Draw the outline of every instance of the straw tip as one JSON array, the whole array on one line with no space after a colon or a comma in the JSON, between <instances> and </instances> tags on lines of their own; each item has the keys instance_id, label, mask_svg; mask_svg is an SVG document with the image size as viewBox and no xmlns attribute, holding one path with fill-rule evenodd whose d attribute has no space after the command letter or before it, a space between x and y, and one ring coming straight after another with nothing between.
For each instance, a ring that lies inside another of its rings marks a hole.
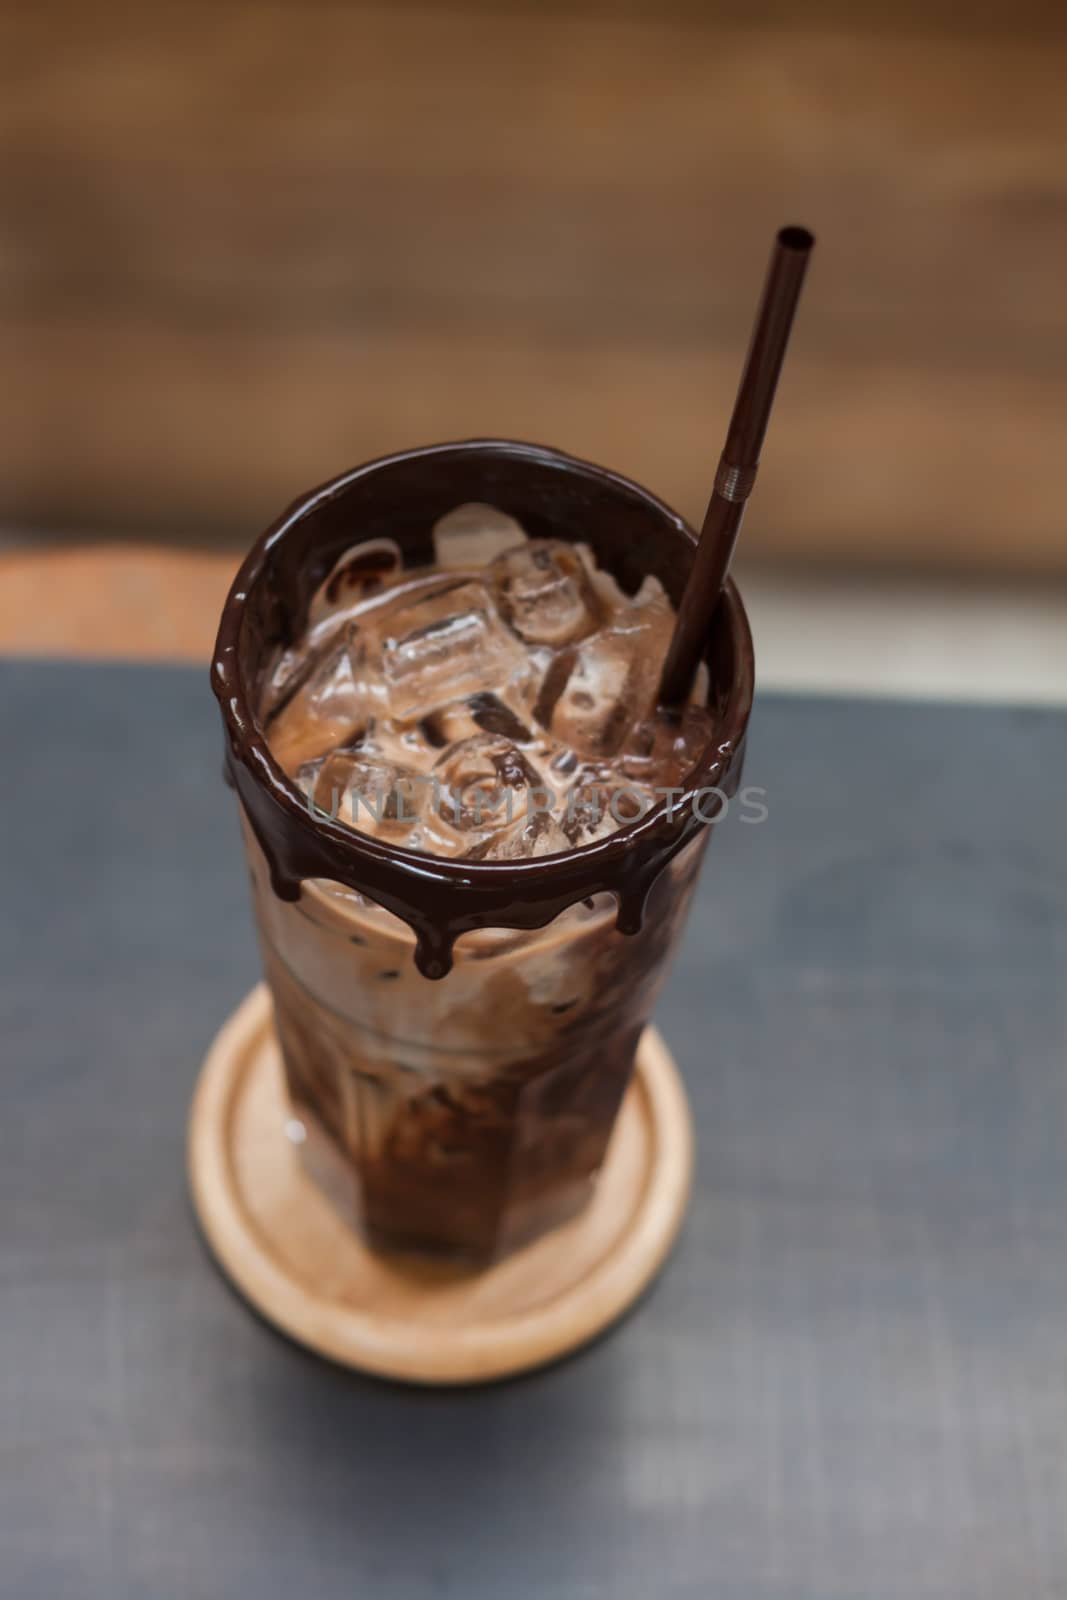
<instances>
[{"instance_id":1,"label":"straw tip","mask_svg":"<svg viewBox=\"0 0 1067 1600\"><path fill-rule=\"evenodd\" d=\"M799 252L807 252L812 248L815 242L814 235L807 229L801 226L789 225L780 229L777 236L779 244L786 249Z\"/></svg>"}]
</instances>

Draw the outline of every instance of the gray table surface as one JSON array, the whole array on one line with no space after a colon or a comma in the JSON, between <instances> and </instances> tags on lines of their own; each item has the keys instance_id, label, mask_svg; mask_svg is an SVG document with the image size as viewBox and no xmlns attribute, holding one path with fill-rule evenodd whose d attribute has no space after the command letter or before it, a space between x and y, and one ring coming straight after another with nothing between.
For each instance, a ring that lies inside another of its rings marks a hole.
<instances>
[{"instance_id":1,"label":"gray table surface","mask_svg":"<svg viewBox=\"0 0 1067 1600\"><path fill-rule=\"evenodd\" d=\"M699 1171L690 1219L665 1275L623 1326L569 1363L501 1387L461 1393L407 1391L335 1370L293 1347L250 1314L214 1271L193 1224L183 1176L184 1119L200 1058L213 1031L258 973L231 801L219 782L220 735L202 671L8 663L0 665L3 920L0 926L0 1595L18 1600L276 1597L713 1597L717 1600L1067 1596L1067 909L1064 896L1065 720L1054 713L768 699L757 706L747 779L769 790L764 826L728 821L717 836L660 1021L684 1069L699 1127Z\"/></svg>"}]
</instances>

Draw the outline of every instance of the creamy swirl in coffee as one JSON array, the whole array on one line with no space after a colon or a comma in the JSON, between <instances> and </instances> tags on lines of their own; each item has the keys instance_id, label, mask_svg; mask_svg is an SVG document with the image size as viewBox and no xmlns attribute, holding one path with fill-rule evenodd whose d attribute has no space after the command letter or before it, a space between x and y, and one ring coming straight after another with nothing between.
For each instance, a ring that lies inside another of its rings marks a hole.
<instances>
[{"instance_id":1,"label":"creamy swirl in coffee","mask_svg":"<svg viewBox=\"0 0 1067 1600\"><path fill-rule=\"evenodd\" d=\"M706 684L697 681L692 703L677 713L655 707L655 692L675 617L660 583L650 575L630 597L582 544L527 538L518 523L488 505L460 506L435 525L433 566L404 570L399 546L384 538L356 544L339 560L312 600L303 636L277 656L263 680L258 711L273 756L307 794L309 806L389 843L439 856L496 862L552 854L594 842L640 816L681 783L713 736L712 715L699 703Z\"/></svg>"}]
</instances>

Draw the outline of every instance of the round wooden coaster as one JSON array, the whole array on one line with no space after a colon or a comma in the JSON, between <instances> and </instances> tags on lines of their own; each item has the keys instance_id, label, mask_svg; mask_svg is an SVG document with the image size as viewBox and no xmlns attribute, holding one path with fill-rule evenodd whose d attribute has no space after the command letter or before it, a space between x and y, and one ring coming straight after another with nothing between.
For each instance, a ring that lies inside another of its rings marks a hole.
<instances>
[{"instance_id":1,"label":"round wooden coaster","mask_svg":"<svg viewBox=\"0 0 1067 1600\"><path fill-rule=\"evenodd\" d=\"M594 1197L581 1215L484 1271L474 1272L407 1257L387 1258L369 1251L306 1172L283 1131L289 1114L267 988L254 989L220 1031L206 1056L191 1110L187 1163L194 1202L205 1235L224 1270L257 1310L291 1337L324 1356L375 1375L424 1384L463 1384L503 1378L557 1359L596 1336L636 1299L664 1262L684 1215L692 1168L692 1134L687 1099L672 1058L655 1029L647 1029Z\"/></svg>"}]
</instances>

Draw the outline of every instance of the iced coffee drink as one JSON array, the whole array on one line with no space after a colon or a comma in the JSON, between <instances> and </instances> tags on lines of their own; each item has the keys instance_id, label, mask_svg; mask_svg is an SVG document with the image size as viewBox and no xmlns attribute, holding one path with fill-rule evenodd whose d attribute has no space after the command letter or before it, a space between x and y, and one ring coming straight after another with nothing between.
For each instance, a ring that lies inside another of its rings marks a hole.
<instances>
[{"instance_id":1,"label":"iced coffee drink","mask_svg":"<svg viewBox=\"0 0 1067 1600\"><path fill-rule=\"evenodd\" d=\"M269 536L231 595L215 672L242 814L261 943L292 1105L288 1134L313 1173L374 1246L485 1262L576 1213L589 1196L710 835L708 806L692 799L736 787L751 688L751 651L739 602L727 595L721 638L696 676L689 704L664 711L655 696L692 540L680 522L636 486L552 452L490 444L448 447L380 462L309 498Z\"/></svg>"}]
</instances>

